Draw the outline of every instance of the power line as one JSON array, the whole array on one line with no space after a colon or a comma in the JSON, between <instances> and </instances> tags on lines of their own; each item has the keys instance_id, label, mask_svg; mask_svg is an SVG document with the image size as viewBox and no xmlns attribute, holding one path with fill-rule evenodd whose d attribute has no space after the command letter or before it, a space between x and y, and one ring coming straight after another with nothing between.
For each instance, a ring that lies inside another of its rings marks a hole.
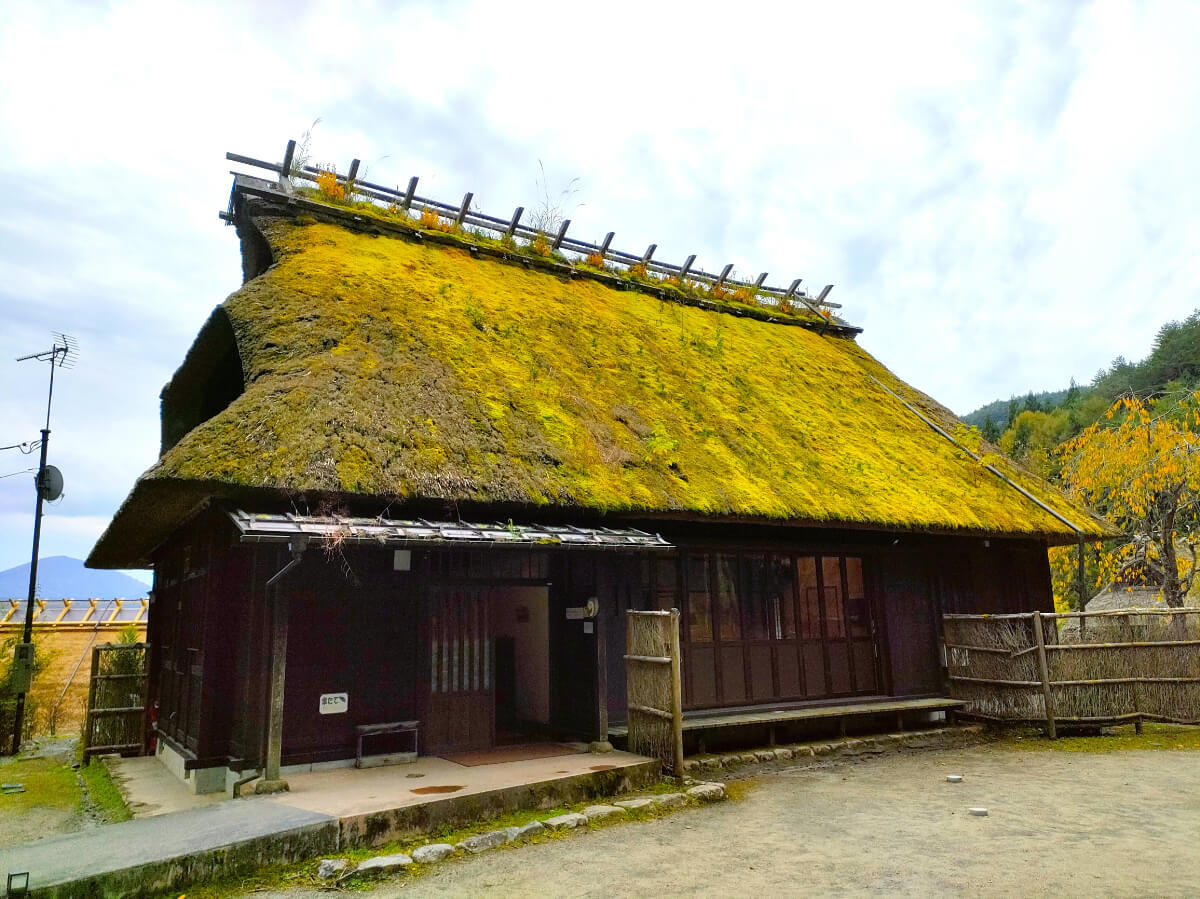
<instances>
[{"instance_id":1,"label":"power line","mask_svg":"<svg viewBox=\"0 0 1200 899\"><path fill-rule=\"evenodd\" d=\"M11 449L18 449L24 454L29 454L41 446L41 439L17 444L0 447L0 451Z\"/></svg>"}]
</instances>

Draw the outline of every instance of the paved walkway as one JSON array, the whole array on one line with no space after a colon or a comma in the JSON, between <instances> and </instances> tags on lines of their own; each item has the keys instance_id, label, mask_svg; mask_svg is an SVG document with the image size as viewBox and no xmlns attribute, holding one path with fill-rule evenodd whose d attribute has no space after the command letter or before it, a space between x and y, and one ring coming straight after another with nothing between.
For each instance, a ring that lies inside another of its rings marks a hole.
<instances>
[{"instance_id":1,"label":"paved walkway","mask_svg":"<svg viewBox=\"0 0 1200 899\"><path fill-rule=\"evenodd\" d=\"M8 873L29 871L31 887L48 896L88 895L87 889L107 890L106 895L150 895L173 887L268 864L294 861L361 845L378 845L446 823L465 823L549 801L551 806L619 792L657 778L658 763L626 752L602 754L585 753L469 767L437 758L422 758L413 764L365 769L344 768L288 775L291 793L224 801L191 796L184 785L142 760L117 764L117 780L132 807L144 817L0 850L0 884Z\"/></svg>"},{"instance_id":2,"label":"paved walkway","mask_svg":"<svg viewBox=\"0 0 1200 899\"><path fill-rule=\"evenodd\" d=\"M219 873L227 862L238 858L257 865L305 857L336 850L339 832L338 818L266 801L245 800L114 824L0 850L0 876L29 871L31 889L46 890L42 895L88 895L92 884L103 884L109 895L170 889L171 866L185 866L200 879Z\"/></svg>"}]
</instances>

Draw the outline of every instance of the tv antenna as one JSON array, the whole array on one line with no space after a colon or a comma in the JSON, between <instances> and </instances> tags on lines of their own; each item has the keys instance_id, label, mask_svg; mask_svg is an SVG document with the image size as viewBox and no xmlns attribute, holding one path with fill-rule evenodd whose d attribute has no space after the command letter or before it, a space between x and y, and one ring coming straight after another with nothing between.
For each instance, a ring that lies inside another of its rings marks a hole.
<instances>
[{"instance_id":1,"label":"tv antenna","mask_svg":"<svg viewBox=\"0 0 1200 899\"><path fill-rule=\"evenodd\" d=\"M17 358L18 362L31 360L48 362L50 367L45 426L41 431L40 460L35 478L36 504L30 574L22 642L17 644L14 658L12 685L16 695L12 749L13 756L20 751L26 695L31 686L33 662L32 629L38 565L41 522L44 501L51 501L61 496L63 484L61 472L47 462L55 368L72 369L78 357L78 344L74 337L55 331L51 349Z\"/></svg>"}]
</instances>

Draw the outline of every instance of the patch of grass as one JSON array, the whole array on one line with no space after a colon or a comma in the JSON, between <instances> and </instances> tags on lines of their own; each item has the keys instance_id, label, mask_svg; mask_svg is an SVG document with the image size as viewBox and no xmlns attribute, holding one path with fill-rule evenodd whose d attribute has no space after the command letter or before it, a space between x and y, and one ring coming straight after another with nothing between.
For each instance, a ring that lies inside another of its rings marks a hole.
<instances>
[{"instance_id":1,"label":"patch of grass","mask_svg":"<svg viewBox=\"0 0 1200 899\"><path fill-rule=\"evenodd\" d=\"M727 799L731 801L739 801L743 799L748 795L752 788L754 782L745 779L728 781L723 783Z\"/></svg>"},{"instance_id":2,"label":"patch of grass","mask_svg":"<svg viewBox=\"0 0 1200 899\"><path fill-rule=\"evenodd\" d=\"M1008 736L996 744L1004 748L1025 751L1051 751L1085 753L1097 753L1133 750L1153 751L1188 750L1200 750L1200 727L1167 724L1145 723L1142 735L1136 734L1134 726L1130 725L1105 729L1104 734L1097 736L1068 736L1053 740L1046 739L1039 731L1033 730Z\"/></svg>"},{"instance_id":3,"label":"patch of grass","mask_svg":"<svg viewBox=\"0 0 1200 899\"><path fill-rule=\"evenodd\" d=\"M0 794L0 814L6 815L23 813L38 808L45 808L72 811L79 810L81 802L81 793L75 770L70 766L51 759L20 759L0 765L0 783L23 783L26 792L13 794Z\"/></svg>"},{"instance_id":4,"label":"patch of grass","mask_svg":"<svg viewBox=\"0 0 1200 899\"><path fill-rule=\"evenodd\" d=\"M132 815L122 796L111 778L107 769L102 763L94 762L79 769L79 776L96 811L103 816L108 823L115 823L131 819Z\"/></svg>"}]
</instances>

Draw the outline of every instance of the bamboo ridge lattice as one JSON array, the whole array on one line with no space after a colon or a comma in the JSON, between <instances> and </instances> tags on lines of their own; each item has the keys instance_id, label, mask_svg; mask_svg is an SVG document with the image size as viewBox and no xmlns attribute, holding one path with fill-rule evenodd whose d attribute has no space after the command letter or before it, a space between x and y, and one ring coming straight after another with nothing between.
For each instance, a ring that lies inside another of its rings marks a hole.
<instances>
[{"instance_id":1,"label":"bamboo ridge lattice","mask_svg":"<svg viewBox=\"0 0 1200 899\"><path fill-rule=\"evenodd\" d=\"M598 257L602 265L615 265L627 270L635 268L683 283L691 282L713 290L746 290L761 305L783 309L789 304L798 304L836 327L856 332L862 330L850 325L830 311L842 306L827 299L834 285L826 285L815 297L799 287L803 279L795 278L788 288L766 285L767 271L751 282L730 277L734 267L730 262L717 275L695 267L696 254L689 255L680 265L654 260L657 244L650 244L641 255L611 248L615 232L608 232L599 245L566 236L572 220L564 218L553 235L521 223L526 209L518 206L510 218L496 217L472 208L473 192L466 193L459 205L446 203L416 194L419 177L413 176L404 190L357 179L361 160L353 159L346 176L311 165L295 165L296 141L289 139L283 161L276 163L230 152L226 153L226 160L275 173L281 186L290 186L292 178L318 184L318 177L330 178L341 188L346 199L357 198L401 213L415 221L419 220L421 211L427 210L447 219L456 228L470 226L491 232L503 239L546 240L550 251L578 254L579 260ZM221 216L228 222L232 221L232 208Z\"/></svg>"},{"instance_id":2,"label":"bamboo ridge lattice","mask_svg":"<svg viewBox=\"0 0 1200 899\"><path fill-rule=\"evenodd\" d=\"M945 647L952 697L969 702L962 714L986 720L1043 725L1052 738L1061 726L1095 726L1132 722L1139 728L1144 720L1186 724L1200 724L1200 609L1160 610L1134 609L1091 613L1025 613L988 616L953 614L944 616Z\"/></svg>"}]
</instances>

